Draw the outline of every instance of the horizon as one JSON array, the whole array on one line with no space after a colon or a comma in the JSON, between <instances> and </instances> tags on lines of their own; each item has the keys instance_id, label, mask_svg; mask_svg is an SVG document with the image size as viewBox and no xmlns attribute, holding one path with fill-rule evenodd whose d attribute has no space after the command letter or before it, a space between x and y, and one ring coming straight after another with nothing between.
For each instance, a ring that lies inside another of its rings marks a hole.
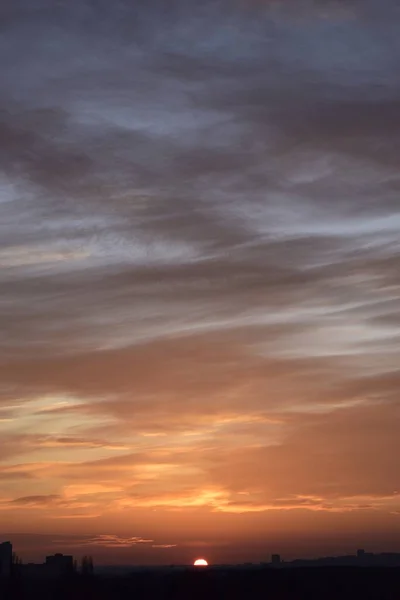
<instances>
[{"instance_id":1,"label":"horizon","mask_svg":"<svg viewBox=\"0 0 400 600\"><path fill-rule=\"evenodd\" d=\"M366 548L359 544L347 545L342 546L343 551L337 546L332 546L332 551L324 554L309 549L299 553L283 555L277 548L269 548L267 543L264 548L257 544L255 549L242 560L238 558L241 554L234 546L222 549L231 553L233 559L229 561L220 560L211 545L207 547L199 543L199 549L188 552L187 548L174 548L174 555L169 557L178 559L162 561L156 556L149 554L150 562L140 562L141 553L138 553L136 561L126 557L131 548L125 546L125 558L120 548L116 547L105 549L101 552L95 543L82 546L77 545L63 546L62 541L67 544L73 540L68 540L68 536L49 536L53 538L57 537L61 540L55 545L53 540L42 540L47 536L20 534L0 534L0 544L7 541L12 543L13 551L24 563L43 563L46 556L60 553L66 555L72 555L78 562L85 556L90 555L94 560L95 566L102 567L117 567L126 568L135 566L139 568L174 567L186 567L195 566L194 561L199 559L206 559L209 567L216 566L236 566L249 564L258 565L271 563L272 556L278 555L282 563L289 564L294 561L302 560L307 561L317 561L323 559L346 557L352 557L356 558L359 551L365 552L367 557L371 555L376 557L387 554L396 554L400 556L400 552L395 550L396 545L386 548L382 547ZM26 546L23 545L30 537L30 543Z\"/></svg>"},{"instance_id":2,"label":"horizon","mask_svg":"<svg viewBox=\"0 0 400 600\"><path fill-rule=\"evenodd\" d=\"M365 550L357 546L353 552L339 553L329 553L326 555L318 555L312 554L300 556L295 556L285 557L276 552L272 552L267 556L260 556L259 560L255 559L251 561L233 562L212 562L204 555L197 555L193 554L191 559L186 562L147 563L129 562L94 562L95 567L103 568L119 568L124 569L128 568L149 569L155 568L222 567L257 566L273 565L274 561L274 557L278 557L280 565L290 565L296 562L317 562L323 560L333 560L343 558L353 558L360 561L368 560L386 555L398 555L400 561L400 552L391 552L387 550L381 550L375 553L369 549ZM87 551L77 556L59 546L42 556L42 560L24 560L24 557L13 544L13 538L18 537L11 534L3 536L0 540L0 545L4 542L11 542L13 551L18 558L22 560L22 564L44 564L46 556L55 555L53 554L70 555L78 562L87 556L94 557L90 552L90 546L87 547ZM111 548L107 554L108 558L112 557L113 551ZM196 564L199 560L202 561L206 560L206 564ZM359 553L363 553L360 557ZM38 558L35 553L35 558Z\"/></svg>"},{"instance_id":3,"label":"horizon","mask_svg":"<svg viewBox=\"0 0 400 600\"><path fill-rule=\"evenodd\" d=\"M211 562L249 562L276 552L285 557L346 552L356 547L400 552L400 200L400 8L395 0L269 0L3 0L0 9L0 350L0 531L13 531L22 556L39 557L60 547L78 556L89 553L100 563L111 551L116 560L168 564L203 555Z\"/></svg>"}]
</instances>

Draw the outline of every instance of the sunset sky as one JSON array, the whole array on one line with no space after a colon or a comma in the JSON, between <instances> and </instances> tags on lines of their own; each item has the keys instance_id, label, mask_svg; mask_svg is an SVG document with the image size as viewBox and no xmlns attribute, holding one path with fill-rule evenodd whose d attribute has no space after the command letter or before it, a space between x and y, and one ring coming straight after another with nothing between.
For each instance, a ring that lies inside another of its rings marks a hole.
<instances>
[{"instance_id":1,"label":"sunset sky","mask_svg":"<svg viewBox=\"0 0 400 600\"><path fill-rule=\"evenodd\" d=\"M98 563L179 563L203 556L210 562L263 561L276 551L286 558L367 550L400 552L400 41L398 0L136 0L2 0L0 14L0 541L10 538L23 560L40 560L50 551L92 555Z\"/></svg>"}]
</instances>

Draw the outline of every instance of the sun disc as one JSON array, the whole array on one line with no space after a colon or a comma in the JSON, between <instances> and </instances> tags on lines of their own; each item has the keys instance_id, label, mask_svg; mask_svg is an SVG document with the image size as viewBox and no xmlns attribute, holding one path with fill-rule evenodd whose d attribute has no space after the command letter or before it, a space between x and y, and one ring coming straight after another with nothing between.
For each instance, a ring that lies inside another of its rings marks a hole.
<instances>
[{"instance_id":1,"label":"sun disc","mask_svg":"<svg viewBox=\"0 0 400 600\"><path fill-rule=\"evenodd\" d=\"M198 559L194 561L194 566L208 566L208 562L204 559Z\"/></svg>"}]
</instances>

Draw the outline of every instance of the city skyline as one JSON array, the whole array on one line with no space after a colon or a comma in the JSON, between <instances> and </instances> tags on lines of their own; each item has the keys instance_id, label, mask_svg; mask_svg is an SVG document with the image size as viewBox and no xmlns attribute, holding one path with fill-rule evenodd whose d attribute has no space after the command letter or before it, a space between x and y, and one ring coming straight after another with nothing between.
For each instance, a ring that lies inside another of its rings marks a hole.
<instances>
[{"instance_id":1,"label":"city skyline","mask_svg":"<svg viewBox=\"0 0 400 600\"><path fill-rule=\"evenodd\" d=\"M400 553L388 552L372 553L359 548L355 552L343 555L316 556L304 558L297 557L289 560L276 553L271 554L269 561L263 555L261 560L252 562L224 563L217 563L209 562L203 557L198 557L188 562L174 564L168 563L159 566L172 568L183 567L240 567L247 568L251 566L277 568L313 566L317 567L332 566L396 567L400 567ZM59 551L54 554L45 556L41 562L24 561L10 540L0 541L0 577L11 577L16 575L15 569L22 575L33 577L40 575L64 575L79 572L86 574L96 574L92 555L84 553L77 557ZM129 563L120 563L113 561L113 548L108 551L108 563L99 563L97 573L119 573L124 576L128 567L135 569L148 567L152 568L158 565L152 565ZM106 571L102 567L116 567L114 571Z\"/></svg>"},{"instance_id":2,"label":"city skyline","mask_svg":"<svg viewBox=\"0 0 400 600\"><path fill-rule=\"evenodd\" d=\"M90 553L99 564L111 553L117 562L156 564L182 563L203 555L210 563L251 561L276 553L288 557L347 553L359 548L400 552L400 396L400 214L398 165L400 158L400 13L397 1L320 0L173 0L98 0L4 0L0 9L0 374L0 539L10 536L30 560L62 549L74 555Z\"/></svg>"}]
</instances>

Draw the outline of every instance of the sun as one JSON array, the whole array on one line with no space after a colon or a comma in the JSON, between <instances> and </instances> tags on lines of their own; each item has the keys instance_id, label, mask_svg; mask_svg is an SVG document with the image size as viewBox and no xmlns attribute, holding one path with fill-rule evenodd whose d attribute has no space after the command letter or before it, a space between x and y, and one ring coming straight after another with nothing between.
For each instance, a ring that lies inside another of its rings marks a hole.
<instances>
[{"instance_id":1,"label":"sun","mask_svg":"<svg viewBox=\"0 0 400 600\"><path fill-rule=\"evenodd\" d=\"M195 560L194 565L194 566L199 567L201 567L208 566L208 562L204 559L200 558L202 559L199 559Z\"/></svg>"}]
</instances>

